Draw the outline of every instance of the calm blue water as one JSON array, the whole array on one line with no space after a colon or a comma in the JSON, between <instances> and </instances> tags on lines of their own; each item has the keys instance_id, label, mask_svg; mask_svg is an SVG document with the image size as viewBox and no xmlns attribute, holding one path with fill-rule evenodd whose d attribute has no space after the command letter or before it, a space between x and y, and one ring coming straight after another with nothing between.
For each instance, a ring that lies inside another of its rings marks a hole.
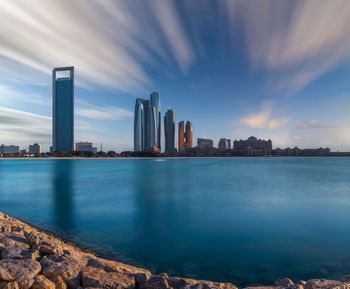
<instances>
[{"instance_id":1,"label":"calm blue water","mask_svg":"<svg viewBox=\"0 0 350 289\"><path fill-rule=\"evenodd\" d=\"M258 283L267 284L278 278L288 276L298 280L319 277L337 277L350 273L350 158L220 158L214 159L156 159L58 160L0 160L0 210L51 231L103 255L161 272L190 277L233 282L239 285Z\"/></svg>"}]
</instances>

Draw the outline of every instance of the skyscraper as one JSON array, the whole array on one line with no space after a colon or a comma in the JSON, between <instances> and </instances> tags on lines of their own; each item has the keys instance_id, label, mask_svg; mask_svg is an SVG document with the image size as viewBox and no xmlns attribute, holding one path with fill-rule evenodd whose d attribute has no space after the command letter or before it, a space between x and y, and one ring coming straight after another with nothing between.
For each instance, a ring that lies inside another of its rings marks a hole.
<instances>
[{"instance_id":1,"label":"skyscraper","mask_svg":"<svg viewBox=\"0 0 350 289\"><path fill-rule=\"evenodd\" d=\"M160 150L161 146L161 122L160 101L158 92L153 92L150 97L150 100L145 100L141 98L136 99L135 107L134 120L134 151L142 151L156 148Z\"/></svg>"},{"instance_id":2,"label":"skyscraper","mask_svg":"<svg viewBox=\"0 0 350 289\"><path fill-rule=\"evenodd\" d=\"M134 151L142 151L144 146L144 109L143 100L139 98L136 100L134 116Z\"/></svg>"},{"instance_id":3,"label":"skyscraper","mask_svg":"<svg viewBox=\"0 0 350 289\"><path fill-rule=\"evenodd\" d=\"M52 79L53 81L53 151L65 152L74 151L74 67L60 67L53 69L53 75ZM56 77L58 71L59 73L64 72L69 72L69 76L60 77Z\"/></svg>"},{"instance_id":4,"label":"skyscraper","mask_svg":"<svg viewBox=\"0 0 350 289\"><path fill-rule=\"evenodd\" d=\"M149 147L150 149L155 148L161 148L161 121L160 106L160 102L159 95L157 92L153 92L150 96L149 117Z\"/></svg>"},{"instance_id":5,"label":"skyscraper","mask_svg":"<svg viewBox=\"0 0 350 289\"><path fill-rule=\"evenodd\" d=\"M218 147L220 149L231 149L231 141L230 139L222 138L219 140Z\"/></svg>"},{"instance_id":6,"label":"skyscraper","mask_svg":"<svg viewBox=\"0 0 350 289\"><path fill-rule=\"evenodd\" d=\"M174 109L168 109L164 117L164 126L165 146L165 152L168 153L173 153L175 150L175 121L176 116L175 111Z\"/></svg>"},{"instance_id":7,"label":"skyscraper","mask_svg":"<svg viewBox=\"0 0 350 289\"><path fill-rule=\"evenodd\" d=\"M189 121L187 121L186 124L185 141L185 146L186 150L188 148L192 148L193 139L192 130L192 123Z\"/></svg>"},{"instance_id":8,"label":"skyscraper","mask_svg":"<svg viewBox=\"0 0 350 289\"><path fill-rule=\"evenodd\" d=\"M179 123L178 130L178 150L180 153L185 151L184 136L184 121L180 121Z\"/></svg>"}]
</instances>

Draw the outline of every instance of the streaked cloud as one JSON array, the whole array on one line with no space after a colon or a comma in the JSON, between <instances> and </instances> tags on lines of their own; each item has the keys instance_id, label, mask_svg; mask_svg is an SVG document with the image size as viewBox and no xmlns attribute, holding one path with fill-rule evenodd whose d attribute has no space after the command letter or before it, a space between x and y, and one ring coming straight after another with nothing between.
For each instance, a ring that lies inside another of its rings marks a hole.
<instances>
[{"instance_id":1,"label":"streaked cloud","mask_svg":"<svg viewBox=\"0 0 350 289\"><path fill-rule=\"evenodd\" d=\"M334 128L334 126L322 123L320 120L316 119L315 119L308 122L302 122L297 124L296 127L298 129L325 129Z\"/></svg>"},{"instance_id":2,"label":"streaked cloud","mask_svg":"<svg viewBox=\"0 0 350 289\"><path fill-rule=\"evenodd\" d=\"M187 70L193 61L194 55L188 38L172 1L101 1L64 0L59 2L53 1L38 0L34 3L23 0L3 0L0 7L0 17L1 21L0 32L0 56L45 74L51 74L53 66L74 65L79 76L77 83L84 86L104 86L128 92L138 92L147 90L152 82L144 68L144 63L156 65L160 55L164 54L164 59L170 55L174 58L183 72Z\"/></svg>"},{"instance_id":3,"label":"streaked cloud","mask_svg":"<svg viewBox=\"0 0 350 289\"><path fill-rule=\"evenodd\" d=\"M288 118L277 118L273 117L272 110L271 108L267 107L266 107L261 110L262 111L254 112L240 119L240 123L250 128L259 129L278 129L284 126L288 123Z\"/></svg>"},{"instance_id":4,"label":"streaked cloud","mask_svg":"<svg viewBox=\"0 0 350 289\"><path fill-rule=\"evenodd\" d=\"M231 21L235 30L241 24L248 53L252 66L258 69L264 69L271 72L271 85L279 89L297 92L316 79L340 65L350 61L350 2L346 0L318 0L296 1L263 0L259 1L249 0L240 0L234 1L226 0L231 3L226 5L227 17L235 15L236 22Z\"/></svg>"},{"instance_id":5,"label":"streaked cloud","mask_svg":"<svg viewBox=\"0 0 350 289\"><path fill-rule=\"evenodd\" d=\"M75 114L82 117L87 118L99 120L119 120L125 118L129 118L133 117L133 112L130 111L125 109L113 106L101 106L93 105L89 103L82 101L78 101L78 106L75 111Z\"/></svg>"}]
</instances>

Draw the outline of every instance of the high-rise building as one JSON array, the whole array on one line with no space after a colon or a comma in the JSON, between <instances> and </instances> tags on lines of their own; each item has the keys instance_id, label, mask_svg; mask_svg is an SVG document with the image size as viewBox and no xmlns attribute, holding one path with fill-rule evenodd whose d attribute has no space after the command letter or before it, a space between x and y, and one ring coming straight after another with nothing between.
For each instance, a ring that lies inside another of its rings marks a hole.
<instances>
[{"instance_id":1,"label":"high-rise building","mask_svg":"<svg viewBox=\"0 0 350 289\"><path fill-rule=\"evenodd\" d=\"M231 141L230 139L222 138L219 140L218 147L218 148L223 150L227 149L231 149Z\"/></svg>"},{"instance_id":2,"label":"high-rise building","mask_svg":"<svg viewBox=\"0 0 350 289\"><path fill-rule=\"evenodd\" d=\"M165 152L167 153L171 153L175 152L175 125L176 117L175 110L173 109L168 109L164 117L164 126L165 146Z\"/></svg>"},{"instance_id":3,"label":"high-rise building","mask_svg":"<svg viewBox=\"0 0 350 289\"><path fill-rule=\"evenodd\" d=\"M161 147L161 121L160 106L160 102L159 95L157 92L153 92L150 96L149 117L149 148L151 149L156 148L160 149Z\"/></svg>"},{"instance_id":4,"label":"high-rise building","mask_svg":"<svg viewBox=\"0 0 350 289\"><path fill-rule=\"evenodd\" d=\"M74 150L74 67L60 67L53 69L53 149L52 147L53 152L57 151L62 152L69 152ZM64 72L69 72L69 76L63 76L57 77L57 72L60 74Z\"/></svg>"},{"instance_id":5,"label":"high-rise building","mask_svg":"<svg viewBox=\"0 0 350 289\"><path fill-rule=\"evenodd\" d=\"M257 139L256 137L252 136L245 140L235 140L234 143L234 150L251 150L260 151L267 155L271 154L272 148L272 142L270 139L268 140Z\"/></svg>"},{"instance_id":6,"label":"high-rise building","mask_svg":"<svg viewBox=\"0 0 350 289\"><path fill-rule=\"evenodd\" d=\"M193 144L193 140L192 127L192 123L189 121L186 122L185 140L185 147L186 149L191 148L192 148Z\"/></svg>"},{"instance_id":7,"label":"high-rise building","mask_svg":"<svg viewBox=\"0 0 350 289\"><path fill-rule=\"evenodd\" d=\"M184 138L185 135L184 130L184 121L180 121L178 125L178 150L180 153L185 151L185 147Z\"/></svg>"},{"instance_id":8,"label":"high-rise building","mask_svg":"<svg viewBox=\"0 0 350 289\"><path fill-rule=\"evenodd\" d=\"M161 146L161 122L160 101L158 92L153 92L150 97L150 100L145 100L141 98L137 99L135 104L134 123L134 151L140 151L158 149L160 150Z\"/></svg>"},{"instance_id":9,"label":"high-rise building","mask_svg":"<svg viewBox=\"0 0 350 289\"><path fill-rule=\"evenodd\" d=\"M77 142L76 145L76 151L83 152L88 152L97 153L97 147L93 147L93 143L89 142Z\"/></svg>"},{"instance_id":10,"label":"high-rise building","mask_svg":"<svg viewBox=\"0 0 350 289\"><path fill-rule=\"evenodd\" d=\"M29 145L29 154L40 154L41 152L41 148L39 144L36 143L32 145Z\"/></svg>"},{"instance_id":11,"label":"high-rise building","mask_svg":"<svg viewBox=\"0 0 350 289\"><path fill-rule=\"evenodd\" d=\"M199 138L197 140L197 147L202 148L213 148L213 140L209 139Z\"/></svg>"}]
</instances>

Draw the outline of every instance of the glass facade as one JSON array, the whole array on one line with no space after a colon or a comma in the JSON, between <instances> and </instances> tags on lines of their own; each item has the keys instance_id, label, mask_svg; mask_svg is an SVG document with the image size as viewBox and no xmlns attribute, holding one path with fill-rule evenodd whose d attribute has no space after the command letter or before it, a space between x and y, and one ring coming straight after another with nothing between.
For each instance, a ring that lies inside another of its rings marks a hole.
<instances>
[{"instance_id":1,"label":"glass facade","mask_svg":"<svg viewBox=\"0 0 350 289\"><path fill-rule=\"evenodd\" d=\"M170 109L165 113L164 120L164 126L165 146L165 152L170 153L176 152L175 151L175 128L176 116L175 111L174 109Z\"/></svg>"},{"instance_id":2,"label":"glass facade","mask_svg":"<svg viewBox=\"0 0 350 289\"><path fill-rule=\"evenodd\" d=\"M141 151L153 149L155 148L160 149L161 147L161 122L160 101L158 92L153 92L150 97L150 100L146 100L139 98L136 100L134 118L134 151Z\"/></svg>"},{"instance_id":3,"label":"glass facade","mask_svg":"<svg viewBox=\"0 0 350 289\"><path fill-rule=\"evenodd\" d=\"M60 152L69 152L74 150L74 67L63 67L61 68L55 68L53 71L53 151ZM57 71L67 71L71 72L69 77L64 77L56 78Z\"/></svg>"}]
</instances>

